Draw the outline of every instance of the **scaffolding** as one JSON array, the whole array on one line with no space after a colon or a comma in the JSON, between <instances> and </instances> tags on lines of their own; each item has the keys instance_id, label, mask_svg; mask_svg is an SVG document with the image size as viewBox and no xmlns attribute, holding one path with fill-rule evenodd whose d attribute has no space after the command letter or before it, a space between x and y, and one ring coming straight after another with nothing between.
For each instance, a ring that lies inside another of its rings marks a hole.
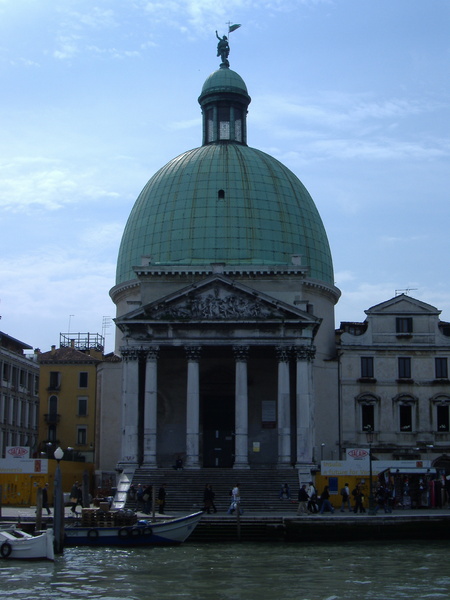
<instances>
[{"instance_id":1,"label":"scaffolding","mask_svg":"<svg viewBox=\"0 0 450 600\"><path fill-rule=\"evenodd\" d=\"M92 349L103 352L104 348L104 337L98 333L92 334L94 333L60 333L60 347L71 347L83 352Z\"/></svg>"}]
</instances>

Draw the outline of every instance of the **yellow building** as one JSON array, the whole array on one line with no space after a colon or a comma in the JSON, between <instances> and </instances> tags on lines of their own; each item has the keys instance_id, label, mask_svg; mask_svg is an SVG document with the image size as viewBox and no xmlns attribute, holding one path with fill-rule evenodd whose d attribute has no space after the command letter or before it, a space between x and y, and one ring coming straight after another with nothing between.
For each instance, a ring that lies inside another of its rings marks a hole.
<instances>
[{"instance_id":1,"label":"yellow building","mask_svg":"<svg viewBox=\"0 0 450 600\"><path fill-rule=\"evenodd\" d=\"M39 353L40 376L39 393L40 403L39 426L39 451L41 456L53 457L54 450L59 446L65 451L65 459L95 463L95 430L97 371L97 365L102 361L103 337L97 334L60 334L60 347L53 346L49 352Z\"/></svg>"}]
</instances>

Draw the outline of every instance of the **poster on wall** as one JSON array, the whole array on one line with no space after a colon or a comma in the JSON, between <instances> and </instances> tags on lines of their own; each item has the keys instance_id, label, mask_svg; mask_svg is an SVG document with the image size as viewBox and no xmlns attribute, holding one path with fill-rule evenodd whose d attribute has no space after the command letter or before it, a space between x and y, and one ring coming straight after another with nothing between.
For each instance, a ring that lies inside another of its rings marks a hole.
<instances>
[{"instance_id":1,"label":"poster on wall","mask_svg":"<svg viewBox=\"0 0 450 600\"><path fill-rule=\"evenodd\" d=\"M48 459L40 459L30 458L30 448L22 446L7 446L5 452L5 458L0 460L0 473L29 474L39 473L42 474L48 473Z\"/></svg>"}]
</instances>

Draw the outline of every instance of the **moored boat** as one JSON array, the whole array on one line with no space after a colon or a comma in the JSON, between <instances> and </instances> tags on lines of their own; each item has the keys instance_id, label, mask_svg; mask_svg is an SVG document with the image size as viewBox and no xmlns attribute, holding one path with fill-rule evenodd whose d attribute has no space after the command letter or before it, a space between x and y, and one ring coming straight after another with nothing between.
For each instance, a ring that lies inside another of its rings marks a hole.
<instances>
[{"instance_id":1,"label":"moored boat","mask_svg":"<svg viewBox=\"0 0 450 600\"><path fill-rule=\"evenodd\" d=\"M186 516L153 522L145 519L137 520L133 523L119 525L102 521L87 526L82 522L65 527L64 545L69 546L87 545L92 546L129 546L176 545L185 541L193 531L202 517L202 512L197 512Z\"/></svg>"},{"instance_id":2,"label":"moored boat","mask_svg":"<svg viewBox=\"0 0 450 600\"><path fill-rule=\"evenodd\" d=\"M10 526L0 529L0 559L10 559L33 560L45 559L54 560L54 541L53 530L49 529L37 535L32 535L14 526Z\"/></svg>"}]
</instances>

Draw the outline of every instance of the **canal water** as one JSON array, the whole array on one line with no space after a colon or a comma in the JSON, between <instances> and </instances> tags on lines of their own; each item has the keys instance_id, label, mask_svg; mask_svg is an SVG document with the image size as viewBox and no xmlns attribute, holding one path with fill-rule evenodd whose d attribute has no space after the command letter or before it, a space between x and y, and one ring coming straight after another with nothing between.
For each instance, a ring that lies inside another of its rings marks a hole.
<instances>
[{"instance_id":1,"label":"canal water","mask_svg":"<svg viewBox=\"0 0 450 600\"><path fill-rule=\"evenodd\" d=\"M419 542L392 543L292 544L283 543L201 544L187 543L178 547L135 549L68 548L54 563L45 562L27 563L19 561L0 560L0 598L36 600L84 599L121 600L173 599L188 600L343 600L450 599L450 570L448 566L449 541L424 541Z\"/></svg>"}]
</instances>

